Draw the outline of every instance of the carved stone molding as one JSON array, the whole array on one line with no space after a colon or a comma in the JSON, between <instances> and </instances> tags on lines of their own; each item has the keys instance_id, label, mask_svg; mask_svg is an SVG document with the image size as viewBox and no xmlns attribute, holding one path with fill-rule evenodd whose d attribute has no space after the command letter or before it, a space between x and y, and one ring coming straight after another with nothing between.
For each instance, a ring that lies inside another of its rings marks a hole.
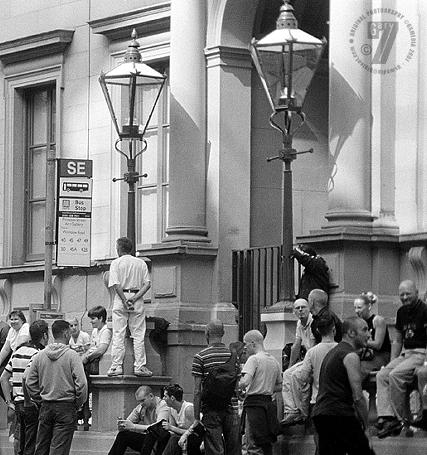
<instances>
[{"instance_id":1,"label":"carved stone molding","mask_svg":"<svg viewBox=\"0 0 427 455\"><path fill-rule=\"evenodd\" d=\"M136 10L94 20L88 22L90 26L95 34L101 34L112 40L129 39L130 31L135 28L139 37L143 36L168 32L170 28L170 0L156 5L152 5Z\"/></svg>"},{"instance_id":2,"label":"carved stone molding","mask_svg":"<svg viewBox=\"0 0 427 455\"><path fill-rule=\"evenodd\" d=\"M416 280L416 284L418 288L420 296L422 296L426 293L427 289L427 249L423 246L415 246L410 248L407 254L409 262L415 273Z\"/></svg>"},{"instance_id":3,"label":"carved stone molding","mask_svg":"<svg viewBox=\"0 0 427 455\"><path fill-rule=\"evenodd\" d=\"M74 30L64 30L55 30L25 37L16 39L9 41L0 43L0 59L4 65L30 59L37 58L56 53L63 53L72 40L74 32Z\"/></svg>"},{"instance_id":4,"label":"carved stone molding","mask_svg":"<svg viewBox=\"0 0 427 455\"><path fill-rule=\"evenodd\" d=\"M0 315L3 316L8 314L11 310L11 297L12 285L10 280L6 278L2 278L4 279L0 279Z\"/></svg>"}]
</instances>

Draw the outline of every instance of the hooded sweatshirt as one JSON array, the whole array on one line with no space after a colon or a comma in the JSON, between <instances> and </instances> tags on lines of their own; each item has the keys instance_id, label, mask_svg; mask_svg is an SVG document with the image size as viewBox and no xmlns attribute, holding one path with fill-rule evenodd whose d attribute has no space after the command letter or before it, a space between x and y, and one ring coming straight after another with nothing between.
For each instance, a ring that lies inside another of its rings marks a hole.
<instances>
[{"instance_id":1,"label":"hooded sweatshirt","mask_svg":"<svg viewBox=\"0 0 427 455\"><path fill-rule=\"evenodd\" d=\"M51 401L74 402L77 409L87 400L87 383L82 362L78 354L67 345L60 343L54 343L49 345L42 351L35 355L29 369L26 381L26 386L31 399L36 402L45 401Z\"/></svg>"}]
</instances>

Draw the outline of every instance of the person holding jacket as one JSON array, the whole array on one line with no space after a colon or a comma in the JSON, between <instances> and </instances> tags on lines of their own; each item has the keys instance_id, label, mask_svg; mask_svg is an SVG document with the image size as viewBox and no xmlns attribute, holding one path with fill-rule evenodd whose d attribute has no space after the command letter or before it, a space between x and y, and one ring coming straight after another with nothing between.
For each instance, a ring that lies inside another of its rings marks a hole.
<instances>
[{"instance_id":1,"label":"person holding jacket","mask_svg":"<svg viewBox=\"0 0 427 455\"><path fill-rule=\"evenodd\" d=\"M292 257L296 259L304 268L300 281L298 294L297 298L301 298L307 300L310 293L313 289L321 289L328 294L330 285L329 273L329 269L324 259L316 253L314 249L306 245L299 245L292 251Z\"/></svg>"},{"instance_id":2,"label":"person holding jacket","mask_svg":"<svg viewBox=\"0 0 427 455\"><path fill-rule=\"evenodd\" d=\"M69 323L63 320L56 320L52 326L52 334L55 342L48 345L45 349L34 356L26 378L26 389L32 401L40 405L39 425L36 443L35 455L48 455L49 453L57 455L69 455L73 436L77 421L77 411L87 399L87 383L82 362L78 353L72 350L69 345L71 333Z\"/></svg>"}]
</instances>

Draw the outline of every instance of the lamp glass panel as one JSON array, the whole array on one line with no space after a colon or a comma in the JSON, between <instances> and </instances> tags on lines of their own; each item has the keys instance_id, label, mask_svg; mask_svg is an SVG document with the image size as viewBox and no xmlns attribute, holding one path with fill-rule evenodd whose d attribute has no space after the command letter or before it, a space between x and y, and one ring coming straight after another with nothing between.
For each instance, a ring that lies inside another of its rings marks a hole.
<instances>
[{"instance_id":1,"label":"lamp glass panel","mask_svg":"<svg viewBox=\"0 0 427 455\"><path fill-rule=\"evenodd\" d=\"M155 104L162 83L154 82L151 78L150 83L140 84L136 82L132 125L138 125L138 134L143 134L147 122L150 118L150 126L157 126L157 119L158 115L156 113L157 107ZM126 85L111 84L107 79L107 87L114 113L116 117L120 131L123 132L123 125L130 125L131 116L130 107L132 88L131 80L129 79ZM154 112L152 112L154 106Z\"/></svg>"},{"instance_id":2,"label":"lamp glass panel","mask_svg":"<svg viewBox=\"0 0 427 455\"><path fill-rule=\"evenodd\" d=\"M261 73L260 75L264 80L270 98L272 103L276 109L301 109L309 86L313 77L322 52L322 46L314 46L310 47L300 45L294 48L294 43L287 43L280 46L270 46L266 49L262 48L257 48Z\"/></svg>"}]
</instances>

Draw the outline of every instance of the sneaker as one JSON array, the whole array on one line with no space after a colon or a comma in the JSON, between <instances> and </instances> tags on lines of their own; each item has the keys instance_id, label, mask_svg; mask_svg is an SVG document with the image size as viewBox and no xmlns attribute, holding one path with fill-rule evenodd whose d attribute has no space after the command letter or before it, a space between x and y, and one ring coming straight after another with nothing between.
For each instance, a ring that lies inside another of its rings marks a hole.
<instances>
[{"instance_id":1,"label":"sneaker","mask_svg":"<svg viewBox=\"0 0 427 455\"><path fill-rule=\"evenodd\" d=\"M134 374L135 376L144 377L149 377L153 375L152 371L150 371L146 366L142 366L139 368L134 370Z\"/></svg>"},{"instance_id":2,"label":"sneaker","mask_svg":"<svg viewBox=\"0 0 427 455\"><path fill-rule=\"evenodd\" d=\"M414 437L414 433L416 432L416 428L413 428L415 427L409 425L405 425L404 427L404 431L405 437Z\"/></svg>"},{"instance_id":3,"label":"sneaker","mask_svg":"<svg viewBox=\"0 0 427 455\"><path fill-rule=\"evenodd\" d=\"M111 366L107 373L107 376L111 376L110 377L114 376L118 376L123 375L123 370L122 366Z\"/></svg>"},{"instance_id":4,"label":"sneaker","mask_svg":"<svg viewBox=\"0 0 427 455\"><path fill-rule=\"evenodd\" d=\"M281 421L281 425L284 426L288 426L300 424L304 423L305 420L303 416L298 412L290 412L284 414L284 418Z\"/></svg>"},{"instance_id":5,"label":"sneaker","mask_svg":"<svg viewBox=\"0 0 427 455\"><path fill-rule=\"evenodd\" d=\"M389 421L384 424L383 429L378 432L377 435L379 439L382 439L389 436L396 436L400 434L404 425L403 423L396 419L394 419Z\"/></svg>"}]
</instances>

